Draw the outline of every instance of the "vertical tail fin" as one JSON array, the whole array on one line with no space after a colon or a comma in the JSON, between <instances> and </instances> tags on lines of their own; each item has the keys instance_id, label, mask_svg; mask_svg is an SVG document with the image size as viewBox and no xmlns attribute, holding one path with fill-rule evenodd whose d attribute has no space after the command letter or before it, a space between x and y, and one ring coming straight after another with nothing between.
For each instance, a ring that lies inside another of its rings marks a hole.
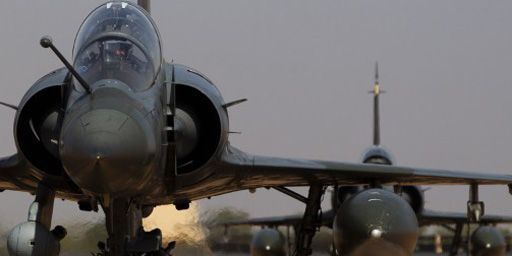
<instances>
[{"instance_id":1,"label":"vertical tail fin","mask_svg":"<svg viewBox=\"0 0 512 256\"><path fill-rule=\"evenodd\" d=\"M372 92L374 96L374 117L373 138L373 145L380 145L380 125L379 104L379 96L381 92L380 87L379 81L379 77L378 62L376 62L375 67L375 76L374 87Z\"/></svg>"},{"instance_id":2,"label":"vertical tail fin","mask_svg":"<svg viewBox=\"0 0 512 256\"><path fill-rule=\"evenodd\" d=\"M376 62L375 65L375 85L378 85L379 83L379 73L378 66L378 62Z\"/></svg>"}]
</instances>

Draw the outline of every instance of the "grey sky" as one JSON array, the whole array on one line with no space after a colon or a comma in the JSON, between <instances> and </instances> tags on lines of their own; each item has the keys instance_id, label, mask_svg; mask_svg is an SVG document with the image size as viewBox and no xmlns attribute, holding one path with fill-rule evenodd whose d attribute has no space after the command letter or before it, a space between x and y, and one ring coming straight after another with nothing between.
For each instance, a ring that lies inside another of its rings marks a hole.
<instances>
[{"instance_id":1,"label":"grey sky","mask_svg":"<svg viewBox=\"0 0 512 256\"><path fill-rule=\"evenodd\" d=\"M512 2L467 0L403 1L268 0L164 1L153 0L153 16L160 30L166 59L192 66L209 76L217 85L227 101L247 96L249 101L230 110L231 130L241 131L243 135L231 135L232 144L248 152L267 155L357 162L361 153L371 142L371 97L366 94L372 85L374 61L381 63L381 85L388 93L382 97L382 143L391 149L400 165L512 174L510 151L512 123L510 106L512 91L512 27ZM50 34L58 47L69 59L75 34L84 17L102 1L80 0L10 1L0 9L2 42L0 52L0 100L17 104L24 93L38 78L61 65L55 56L38 45L41 35ZM230 205L246 210L254 216L294 213L302 210L301 205L275 192L260 189L256 194L241 192L201 201L202 208ZM24 220L32 198L24 194L11 192L0 194L0 224L9 227ZM427 193L427 207L443 210L466 210L467 188L435 187ZM512 201L505 187L481 189L488 213L512 214ZM14 111L0 107L0 156L15 152L12 130ZM56 212L58 220L74 218L77 207L71 203L59 203Z\"/></svg>"}]
</instances>

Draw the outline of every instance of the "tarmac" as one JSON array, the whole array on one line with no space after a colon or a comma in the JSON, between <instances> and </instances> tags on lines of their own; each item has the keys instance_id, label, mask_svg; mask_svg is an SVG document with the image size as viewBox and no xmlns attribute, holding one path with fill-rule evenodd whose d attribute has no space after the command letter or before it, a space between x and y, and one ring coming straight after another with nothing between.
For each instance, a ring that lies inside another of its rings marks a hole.
<instances>
[{"instance_id":1,"label":"tarmac","mask_svg":"<svg viewBox=\"0 0 512 256\"><path fill-rule=\"evenodd\" d=\"M449 255L445 253L443 254L438 254L426 252L422 252L420 253L415 253L414 256L446 256ZM214 256L248 256L248 254L231 254L219 253L215 253ZM315 253L311 256L331 256L327 254L315 254ZM506 255L512 256L512 252L510 252ZM464 256L467 254L460 254L460 256ZM175 256L180 256L178 255L177 255Z\"/></svg>"},{"instance_id":2,"label":"tarmac","mask_svg":"<svg viewBox=\"0 0 512 256\"><path fill-rule=\"evenodd\" d=\"M413 255L418 256L446 256L449 254L439 254L424 252L420 252L422 253L416 253ZM215 253L211 256L249 256L249 254L228 254L220 252L216 252L218 253ZM71 254L63 254L60 256L72 256L70 255L77 256L88 256L92 255L90 253L86 253L77 255L78 254L75 253ZM331 256L327 254L315 254L315 253L311 256ZM189 256L209 256L207 255L186 255ZM185 255L181 255L177 254L174 256L183 256ZM512 253L511 253L506 254L512 256ZM466 254L460 254L462 256Z\"/></svg>"}]
</instances>

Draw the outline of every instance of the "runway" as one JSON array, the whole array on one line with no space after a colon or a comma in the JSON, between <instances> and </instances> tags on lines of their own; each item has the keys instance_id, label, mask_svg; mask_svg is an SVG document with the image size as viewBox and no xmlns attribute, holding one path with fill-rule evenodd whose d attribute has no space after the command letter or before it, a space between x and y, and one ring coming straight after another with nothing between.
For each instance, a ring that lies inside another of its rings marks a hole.
<instances>
[{"instance_id":1,"label":"runway","mask_svg":"<svg viewBox=\"0 0 512 256\"><path fill-rule=\"evenodd\" d=\"M227 254L224 252L216 252L210 256L248 256L249 254L238 253L232 254ZM90 252L78 253L75 252L71 253L62 253L61 256L91 256ZM449 255L445 253L443 254L439 254L424 252L420 252L422 253L415 253L414 256L446 256ZM209 256L205 254L201 254L197 253L197 254L192 253L192 255L189 251L189 253L183 254L172 254L175 256ZM331 256L328 254L323 254L313 253L313 255L311 256ZM509 252L507 255L512 256L512 253ZM460 254L462 256L466 254Z\"/></svg>"},{"instance_id":2,"label":"runway","mask_svg":"<svg viewBox=\"0 0 512 256\"><path fill-rule=\"evenodd\" d=\"M222 252L218 252L211 255L214 256L247 256L250 254L227 254ZM417 253L413 255L417 256L446 256L447 254L424 253L422 251L422 253ZM64 253L60 255L62 256L88 256L92 255L88 252L78 254L74 253ZM200 254L190 254L184 255L176 254L173 256L206 256L208 255ZM315 254L315 253L311 256L331 256L327 254ZM512 252L506 255L508 255L512 256ZM465 254L460 254L463 255Z\"/></svg>"}]
</instances>

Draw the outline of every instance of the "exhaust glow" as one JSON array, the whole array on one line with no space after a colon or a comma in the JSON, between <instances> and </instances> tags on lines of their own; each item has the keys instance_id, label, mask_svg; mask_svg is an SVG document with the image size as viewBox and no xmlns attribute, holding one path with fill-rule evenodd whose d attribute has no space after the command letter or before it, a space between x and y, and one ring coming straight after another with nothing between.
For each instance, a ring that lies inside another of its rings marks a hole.
<instances>
[{"instance_id":1,"label":"exhaust glow","mask_svg":"<svg viewBox=\"0 0 512 256\"><path fill-rule=\"evenodd\" d=\"M171 241L177 241L177 248L184 245L203 249L207 249L205 231L200 222L199 216L199 212L197 203L191 203L189 210L177 211L173 205L168 205L155 207L154 211L149 217L144 219L143 222L144 229L147 231L158 228L162 231L164 246Z\"/></svg>"}]
</instances>

